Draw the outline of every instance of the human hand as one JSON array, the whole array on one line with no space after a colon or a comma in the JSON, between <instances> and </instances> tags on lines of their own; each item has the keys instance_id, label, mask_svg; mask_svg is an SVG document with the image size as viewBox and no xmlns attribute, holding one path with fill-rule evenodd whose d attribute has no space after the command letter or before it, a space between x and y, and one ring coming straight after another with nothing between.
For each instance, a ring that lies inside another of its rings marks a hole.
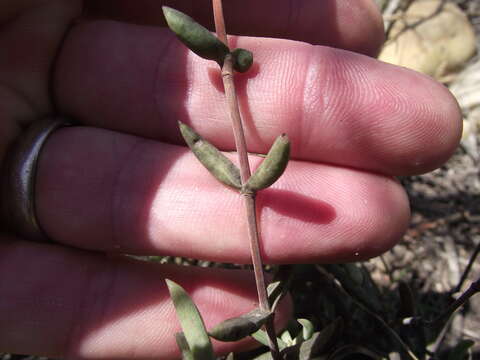
<instances>
[{"instance_id":1,"label":"human hand","mask_svg":"<svg viewBox=\"0 0 480 360\"><path fill-rule=\"evenodd\" d=\"M92 2L43 0L0 4L0 44L5 54L0 60L0 94L3 114L0 159L4 159L7 146L19 135L23 126L50 113L66 114L86 126L57 129L42 150L36 182L36 214L52 244L35 243L4 233L0 242L0 319L0 351L74 358L170 358L178 356L173 336L179 327L163 280L167 276L190 291L209 325L253 309L257 300L252 276L245 272L163 266L105 254L147 254L183 256L225 262L248 263L249 255L243 209L237 193L220 186L181 143L176 120L187 122L223 150L233 150L234 146L217 68L187 51L168 29L137 24L158 25L162 16L159 1L130 2L125 0ZM292 142L292 159L284 175L273 187L258 194L264 260L271 263L334 262L369 258L389 249L400 237L408 224L408 203L401 186L391 177L429 171L446 160L458 143L461 125L457 104L445 88L422 75L379 62L362 54L375 55L382 42L381 18L370 1L325 0L321 2L298 1L292 9L289 1L246 1L241 2L244 11L235 8L239 2L224 3L229 33L282 37L351 50L347 51L272 38L238 37L236 45L253 51L256 64L250 72L238 76L238 88L250 152L265 152L278 134L287 132ZM188 9L189 2L178 1L172 5L204 24L212 17L209 6ZM80 21L69 30L69 24L80 15L84 4L91 21ZM219 351L231 351L233 344L219 344ZM121 22L91 19L97 17L115 18Z\"/></svg>"}]
</instances>

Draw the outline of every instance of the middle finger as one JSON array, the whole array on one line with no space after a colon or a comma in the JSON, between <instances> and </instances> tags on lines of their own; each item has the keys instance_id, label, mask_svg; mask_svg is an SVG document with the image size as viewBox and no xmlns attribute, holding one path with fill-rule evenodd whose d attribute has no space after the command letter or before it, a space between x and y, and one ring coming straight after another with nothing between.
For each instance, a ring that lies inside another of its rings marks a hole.
<instances>
[{"instance_id":1,"label":"middle finger","mask_svg":"<svg viewBox=\"0 0 480 360\"><path fill-rule=\"evenodd\" d=\"M245 263L250 261L245 214L240 195L218 183L186 148L96 128L73 127L59 130L52 135L42 151L38 169L36 192L37 213L42 227L54 241L81 248L111 252L172 255L226 262ZM400 185L391 178L351 169L292 160L282 178L270 188L258 193L258 212L265 262L283 263L351 260L375 256L389 248L398 240L408 224L409 212L407 199ZM252 164L258 164L260 157L251 157Z\"/></svg>"}]
</instances>

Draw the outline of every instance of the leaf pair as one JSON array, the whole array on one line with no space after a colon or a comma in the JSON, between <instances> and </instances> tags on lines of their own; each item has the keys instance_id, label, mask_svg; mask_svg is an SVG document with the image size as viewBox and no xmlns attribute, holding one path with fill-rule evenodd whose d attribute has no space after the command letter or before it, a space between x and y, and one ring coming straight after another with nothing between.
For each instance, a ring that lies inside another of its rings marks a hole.
<instances>
[{"instance_id":1,"label":"leaf pair","mask_svg":"<svg viewBox=\"0 0 480 360\"><path fill-rule=\"evenodd\" d=\"M240 190L244 193L254 193L259 190L269 187L282 175L288 163L290 152L290 143L288 137L284 134L280 135L275 141L264 160L244 186L241 185L240 173L239 169L224 155L214 146L203 138L192 129L183 123L179 122L180 131L187 144L198 159L214 177L227 186Z\"/></svg>"},{"instance_id":2,"label":"leaf pair","mask_svg":"<svg viewBox=\"0 0 480 360\"><path fill-rule=\"evenodd\" d=\"M224 62L225 57L229 54L233 55L234 63L234 69L239 72L245 72L250 68L253 63L253 55L250 51L243 49L236 49L231 52L227 45L222 42L207 29L198 23L189 16L179 11L163 5L163 12L169 27L177 36L189 49L202 58L215 61L222 67Z\"/></svg>"},{"instance_id":3,"label":"leaf pair","mask_svg":"<svg viewBox=\"0 0 480 360\"><path fill-rule=\"evenodd\" d=\"M208 332L207 331L200 313L192 300L185 290L179 285L172 281L167 279L166 281L177 315L182 327L183 332L176 334L176 338L177 344L182 352L182 358L189 360L214 360L215 358L212 345L210 340L210 336L218 340L227 342L240 340L259 330L274 314L260 309L255 309L248 313L241 316L223 321Z\"/></svg>"}]
</instances>

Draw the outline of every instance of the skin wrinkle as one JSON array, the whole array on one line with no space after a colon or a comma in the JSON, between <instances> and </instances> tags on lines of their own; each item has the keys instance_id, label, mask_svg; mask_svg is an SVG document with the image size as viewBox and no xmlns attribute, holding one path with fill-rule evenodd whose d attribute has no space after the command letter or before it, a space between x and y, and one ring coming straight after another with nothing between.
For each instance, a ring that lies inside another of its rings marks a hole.
<instances>
[{"instance_id":1,"label":"skin wrinkle","mask_svg":"<svg viewBox=\"0 0 480 360\"><path fill-rule=\"evenodd\" d=\"M159 97L162 91L159 91L160 85L160 68L163 63L168 61L169 56L167 55L171 52L171 48L176 40L175 36L171 36L170 40L166 42L164 48L164 52L159 52L158 57L156 62L157 64L155 71L155 74L153 78L152 94L153 98L154 107L158 117L160 120L162 117L161 109L161 105L159 102Z\"/></svg>"},{"instance_id":2,"label":"skin wrinkle","mask_svg":"<svg viewBox=\"0 0 480 360\"><path fill-rule=\"evenodd\" d=\"M81 338L89 318L87 314L87 309L92 309L95 307L91 307L91 302L99 298L96 296L90 296L91 292L92 284L95 284L99 279L98 274L98 270L96 266L86 266L84 284L85 284L84 288L89 289L81 293L83 296L79 297L79 303L77 309L76 314L73 318L73 322L70 326L68 341L63 351L67 359L72 358L76 358L78 344L74 343ZM88 264L88 261L84 262Z\"/></svg>"},{"instance_id":3,"label":"skin wrinkle","mask_svg":"<svg viewBox=\"0 0 480 360\"><path fill-rule=\"evenodd\" d=\"M313 61L315 53L316 53L315 46L310 46L309 55L306 64L306 69L303 81L303 90L301 108L303 111L299 112L302 114L299 122L298 131L298 138L306 139L305 140L296 145L297 149L298 157L302 157L304 153L304 148L308 149L313 131L314 126L319 122L309 121L308 120L310 113L315 106L311 104L317 103L317 99L321 101L321 96L317 97L311 94L311 90L315 85L311 85L316 76L311 74L318 74L318 65ZM319 110L317 115L321 123L323 111Z\"/></svg>"},{"instance_id":4,"label":"skin wrinkle","mask_svg":"<svg viewBox=\"0 0 480 360\"><path fill-rule=\"evenodd\" d=\"M99 330L103 327L113 326L107 318L110 310L116 308L114 305L117 298L116 293L114 290L118 288L119 280L119 267L120 263L115 261L109 261L107 271L100 276L97 271L92 278L91 284L96 285L98 281L105 282L101 287L103 291L97 291L92 297L87 291L84 296L87 298L86 305L86 309L89 309L88 314L80 318L80 328L84 331L78 331L77 336L78 344L75 344L68 353L74 355L70 358L84 358L83 354L86 350L86 358L90 357L88 346L90 337L96 338L96 331L92 331L92 324L98 324ZM99 292L102 296L96 296ZM93 289L92 285L89 289ZM85 349L85 344L88 348ZM93 344L97 342L96 340Z\"/></svg>"},{"instance_id":5,"label":"skin wrinkle","mask_svg":"<svg viewBox=\"0 0 480 360\"><path fill-rule=\"evenodd\" d=\"M111 243L114 248L119 250L123 248L128 248L128 246L122 245L129 236L125 236L126 231L122 228L121 224L127 224L132 221L132 218L120 215L128 207L124 205L126 195L129 189L125 189L125 182L122 181L124 177L129 178L133 172L131 170L132 166L135 162L134 159L142 155L138 150L144 142L145 140L137 138L133 143L128 151L122 154L122 161L117 162L121 165L118 169L116 176L113 176L111 190L110 213ZM116 143L116 137L114 137L112 144L112 153L115 154Z\"/></svg>"}]
</instances>

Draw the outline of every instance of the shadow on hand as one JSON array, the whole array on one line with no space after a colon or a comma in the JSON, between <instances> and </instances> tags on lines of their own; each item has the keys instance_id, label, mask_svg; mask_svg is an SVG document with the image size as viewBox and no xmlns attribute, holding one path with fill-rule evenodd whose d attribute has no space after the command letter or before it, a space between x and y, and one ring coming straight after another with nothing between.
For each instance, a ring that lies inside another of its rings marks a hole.
<instances>
[{"instance_id":1,"label":"shadow on hand","mask_svg":"<svg viewBox=\"0 0 480 360\"><path fill-rule=\"evenodd\" d=\"M336 217L336 212L333 206L323 201L294 192L286 190L276 189L266 189L258 193L257 198L257 207L259 214L266 208L270 208L279 214L300 220L305 222L319 224L327 224L333 221Z\"/></svg>"}]
</instances>

